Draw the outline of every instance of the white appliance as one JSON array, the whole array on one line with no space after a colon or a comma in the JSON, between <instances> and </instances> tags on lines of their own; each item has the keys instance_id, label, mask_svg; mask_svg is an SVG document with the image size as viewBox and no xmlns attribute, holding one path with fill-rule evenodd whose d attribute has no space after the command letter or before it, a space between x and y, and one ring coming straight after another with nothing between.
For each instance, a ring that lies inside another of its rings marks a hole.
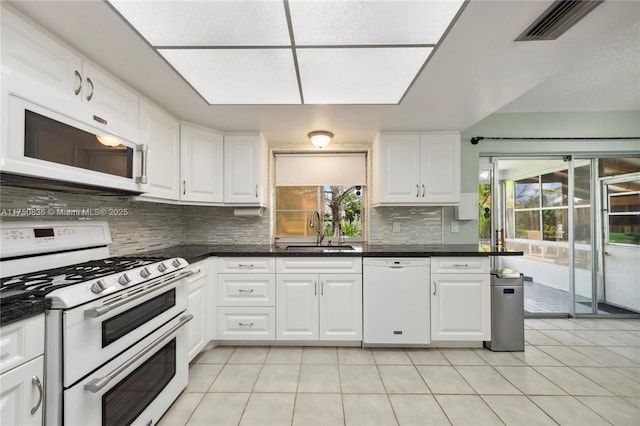
<instances>
[{"instance_id":1,"label":"white appliance","mask_svg":"<svg viewBox=\"0 0 640 426\"><path fill-rule=\"evenodd\" d=\"M3 93L2 103L7 107L7 119L3 121L0 160L2 167L2 179L4 183L47 189L73 188L90 192L137 194L147 191L147 145L137 143L139 132L133 137L129 134L120 134L103 128L107 121L94 114L90 122L81 121L68 114L59 113L42 105L12 94Z\"/></svg>"},{"instance_id":2,"label":"white appliance","mask_svg":"<svg viewBox=\"0 0 640 426\"><path fill-rule=\"evenodd\" d=\"M392 346L425 345L430 343L430 258L370 258L364 257L363 262L363 306L364 320L363 345L378 346Z\"/></svg>"},{"instance_id":3,"label":"white appliance","mask_svg":"<svg viewBox=\"0 0 640 426\"><path fill-rule=\"evenodd\" d=\"M82 424L122 425L127 424L155 424L186 386L188 380L187 337L184 326L193 317L185 313L188 301L187 282L197 271L186 270L187 262L182 258L109 257L110 234L107 222L75 221L53 222L1 222L0 227L2 278L0 282L0 295L23 292L25 298L47 298L51 305L46 314L45 351L45 425Z\"/></svg>"}]
</instances>

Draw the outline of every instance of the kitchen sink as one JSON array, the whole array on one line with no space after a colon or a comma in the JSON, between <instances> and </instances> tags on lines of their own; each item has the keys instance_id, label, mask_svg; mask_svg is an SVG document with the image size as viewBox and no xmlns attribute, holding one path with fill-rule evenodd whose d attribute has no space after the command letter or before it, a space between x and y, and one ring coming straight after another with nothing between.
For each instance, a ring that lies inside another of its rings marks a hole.
<instances>
[{"instance_id":1,"label":"kitchen sink","mask_svg":"<svg viewBox=\"0 0 640 426\"><path fill-rule=\"evenodd\" d=\"M350 251L354 251L357 249L350 245L321 246L313 245L289 245L285 247L285 250L290 251L313 252L329 252Z\"/></svg>"}]
</instances>

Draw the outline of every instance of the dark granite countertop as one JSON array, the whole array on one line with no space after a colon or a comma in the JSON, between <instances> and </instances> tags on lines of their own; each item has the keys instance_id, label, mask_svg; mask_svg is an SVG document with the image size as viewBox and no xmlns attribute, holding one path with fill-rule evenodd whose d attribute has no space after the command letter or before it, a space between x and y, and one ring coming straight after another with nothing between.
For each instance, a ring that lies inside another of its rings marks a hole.
<instances>
[{"instance_id":1,"label":"dark granite countertop","mask_svg":"<svg viewBox=\"0 0 640 426\"><path fill-rule=\"evenodd\" d=\"M9 323L30 317L45 312L45 310L49 308L50 303L46 298L30 296L29 297L15 300L5 303L0 306L0 325L5 325Z\"/></svg>"},{"instance_id":2,"label":"dark granite countertop","mask_svg":"<svg viewBox=\"0 0 640 426\"><path fill-rule=\"evenodd\" d=\"M318 252L298 250L294 248L285 249L269 245L221 245L187 244L137 254L145 256L153 256L169 258L174 257L181 257L193 264L210 256L229 257L253 257L262 256L285 257L325 257L329 256L364 257L416 257L491 256L520 256L524 254L520 251L484 250L479 246L471 244L411 245L383 245L365 244L357 246L355 251L329 250Z\"/></svg>"},{"instance_id":3,"label":"dark granite countertop","mask_svg":"<svg viewBox=\"0 0 640 426\"><path fill-rule=\"evenodd\" d=\"M321 252L304 251L293 248L288 249L280 248L270 245L225 245L185 244L147 252L134 254L138 256L146 256L168 258L178 257L183 258L191 264L211 256L226 257L255 257L262 256L285 257L320 257L335 256L358 257L423 257L482 256L520 256L524 253L520 251L484 250L479 245L465 244L417 245L382 245L368 244L354 245L358 250L351 251L333 250L329 249ZM44 312L50 305L48 300L31 296L3 304L0 308L0 324L8 323Z\"/></svg>"}]
</instances>

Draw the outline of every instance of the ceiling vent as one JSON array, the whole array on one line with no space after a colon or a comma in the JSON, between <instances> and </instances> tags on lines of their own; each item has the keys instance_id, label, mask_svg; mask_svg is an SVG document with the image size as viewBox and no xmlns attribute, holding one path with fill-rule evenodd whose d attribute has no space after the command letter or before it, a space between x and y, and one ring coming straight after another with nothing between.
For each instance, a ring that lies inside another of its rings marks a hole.
<instances>
[{"instance_id":1,"label":"ceiling vent","mask_svg":"<svg viewBox=\"0 0 640 426\"><path fill-rule=\"evenodd\" d=\"M515 41L550 40L554 40L567 31L591 11L601 4L605 0L557 0L520 35Z\"/></svg>"}]
</instances>

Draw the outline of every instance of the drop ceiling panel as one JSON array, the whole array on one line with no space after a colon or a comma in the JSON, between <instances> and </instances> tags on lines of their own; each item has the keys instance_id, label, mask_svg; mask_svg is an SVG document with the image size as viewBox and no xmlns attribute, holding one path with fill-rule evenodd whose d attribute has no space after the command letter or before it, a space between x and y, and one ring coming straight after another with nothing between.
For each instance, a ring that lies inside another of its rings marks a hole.
<instances>
[{"instance_id":1,"label":"drop ceiling panel","mask_svg":"<svg viewBox=\"0 0 640 426\"><path fill-rule=\"evenodd\" d=\"M111 5L153 46L239 46L243 45L260 46L275 46L288 45L290 40L283 2L279 1L129 1L110 1Z\"/></svg>"},{"instance_id":2,"label":"drop ceiling panel","mask_svg":"<svg viewBox=\"0 0 640 426\"><path fill-rule=\"evenodd\" d=\"M295 0L289 2L292 25L295 41L297 46L322 45L367 45L436 44L457 12L463 1L334 1L328 6L326 1Z\"/></svg>"},{"instance_id":3,"label":"drop ceiling panel","mask_svg":"<svg viewBox=\"0 0 640 426\"><path fill-rule=\"evenodd\" d=\"M359 48L355 49L337 48L328 49L322 48L298 48L297 55L301 82L305 104L389 104L398 103L432 50L432 48Z\"/></svg>"},{"instance_id":4,"label":"drop ceiling panel","mask_svg":"<svg viewBox=\"0 0 640 426\"><path fill-rule=\"evenodd\" d=\"M291 49L158 49L159 53L169 61L172 65L209 104L300 104L300 99L294 63Z\"/></svg>"}]
</instances>

